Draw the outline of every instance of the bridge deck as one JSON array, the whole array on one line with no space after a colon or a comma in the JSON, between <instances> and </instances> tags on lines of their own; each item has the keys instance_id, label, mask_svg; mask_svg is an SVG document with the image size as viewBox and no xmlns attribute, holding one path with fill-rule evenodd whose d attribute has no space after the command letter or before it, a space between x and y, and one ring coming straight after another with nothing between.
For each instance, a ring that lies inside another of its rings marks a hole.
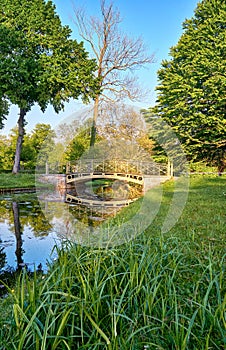
<instances>
[{"instance_id":1,"label":"bridge deck","mask_svg":"<svg viewBox=\"0 0 226 350\"><path fill-rule=\"evenodd\" d=\"M101 172L94 172L92 173L71 173L66 175L66 181L68 184L71 183L75 183L81 181L86 181L94 179L98 179L102 178L107 179L115 179L123 181L131 182L136 183L142 185L144 184L144 180L142 175L138 174L129 174L123 173L105 172L107 173Z\"/></svg>"}]
</instances>

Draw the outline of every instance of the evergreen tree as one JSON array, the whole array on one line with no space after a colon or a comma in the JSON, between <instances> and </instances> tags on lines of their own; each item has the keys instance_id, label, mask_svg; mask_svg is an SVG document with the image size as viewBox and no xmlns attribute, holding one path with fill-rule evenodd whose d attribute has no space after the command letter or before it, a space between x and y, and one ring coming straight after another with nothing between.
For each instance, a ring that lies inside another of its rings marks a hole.
<instances>
[{"instance_id":1,"label":"evergreen tree","mask_svg":"<svg viewBox=\"0 0 226 350\"><path fill-rule=\"evenodd\" d=\"M225 154L226 146L226 30L226 0L202 0L198 5L192 18L183 22L183 33L176 46L171 48L170 53L171 59L162 61L162 66L158 72L159 83L157 87L157 105L145 112L150 122L154 121L153 114L164 119L173 129L177 134L190 160L195 161L204 160L211 164L216 164L220 174L226 166L226 158Z\"/></svg>"}]
</instances>

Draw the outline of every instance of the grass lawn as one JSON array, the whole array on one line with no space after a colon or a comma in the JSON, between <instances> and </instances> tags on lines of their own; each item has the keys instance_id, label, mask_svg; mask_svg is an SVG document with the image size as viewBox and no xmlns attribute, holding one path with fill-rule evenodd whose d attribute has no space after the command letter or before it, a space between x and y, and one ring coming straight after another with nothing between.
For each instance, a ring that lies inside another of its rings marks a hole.
<instances>
[{"instance_id":1,"label":"grass lawn","mask_svg":"<svg viewBox=\"0 0 226 350\"><path fill-rule=\"evenodd\" d=\"M14 290L9 290L9 296L1 301L0 322L0 349L37 350L57 349L122 350L219 350L223 350L226 345L226 330L225 247L225 200L226 196L225 177L193 176L191 180L188 199L182 215L174 227L165 234L161 234L161 225L169 209L174 188L173 181L163 185L163 198L159 212L153 223L141 234L126 244L108 249L99 249L92 247L83 247L68 241L64 242L63 249L58 249L59 259L51 266L47 275L30 277L25 271L18 280ZM136 202L121 213L128 218L140 202Z\"/></svg>"},{"instance_id":2,"label":"grass lawn","mask_svg":"<svg viewBox=\"0 0 226 350\"><path fill-rule=\"evenodd\" d=\"M35 187L35 174L23 173L16 174L8 173L0 173L0 188L26 188Z\"/></svg>"}]
</instances>

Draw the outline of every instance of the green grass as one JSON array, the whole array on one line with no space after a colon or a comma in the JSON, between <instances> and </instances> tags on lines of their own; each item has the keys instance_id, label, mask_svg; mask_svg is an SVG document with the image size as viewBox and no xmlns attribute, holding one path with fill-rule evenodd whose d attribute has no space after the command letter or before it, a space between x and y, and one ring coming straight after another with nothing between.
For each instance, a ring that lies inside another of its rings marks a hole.
<instances>
[{"instance_id":1,"label":"green grass","mask_svg":"<svg viewBox=\"0 0 226 350\"><path fill-rule=\"evenodd\" d=\"M13 291L9 289L9 297L1 301L0 339L1 349L46 350L50 349L135 350L151 349L156 350L224 350L226 343L226 323L225 314L226 310L225 277L225 177L204 177L194 176L191 181L188 199L182 215L174 227L164 235L161 232L161 224L164 220L171 202L174 186L172 182L164 184L164 193L161 208L152 225L129 243L109 249L101 249L77 246L70 242L65 242L63 248L58 250L59 259L51 266L48 274L44 276L34 275L32 279L24 271ZM129 218L138 202L124 210L124 214Z\"/></svg>"},{"instance_id":2,"label":"green grass","mask_svg":"<svg viewBox=\"0 0 226 350\"><path fill-rule=\"evenodd\" d=\"M0 173L0 188L26 188L35 187L35 174L23 173L16 174L8 173Z\"/></svg>"}]
</instances>

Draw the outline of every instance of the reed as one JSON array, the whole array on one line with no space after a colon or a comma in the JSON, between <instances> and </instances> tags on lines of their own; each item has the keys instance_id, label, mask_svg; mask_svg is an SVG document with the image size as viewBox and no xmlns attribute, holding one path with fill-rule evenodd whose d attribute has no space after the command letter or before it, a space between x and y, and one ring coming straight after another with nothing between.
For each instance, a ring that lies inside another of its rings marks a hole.
<instances>
[{"instance_id":1,"label":"reed","mask_svg":"<svg viewBox=\"0 0 226 350\"><path fill-rule=\"evenodd\" d=\"M188 202L181 218L171 231L162 236L158 224L167 211L173 189L173 184L165 184L165 193L158 219L144 232L126 244L108 249L80 246L66 240L62 246L57 248L58 260L49 266L49 272L45 275L34 274L32 278L24 271L19 278L13 292L9 288L9 296L0 303L7 313L7 317L1 316L1 349L9 350L14 349L22 350L75 349L138 350L151 349L194 350L223 349L225 345L225 331L226 327L225 312L226 301L225 290L224 221L224 215L222 207L224 197L223 180L216 178L196 178L192 179ZM214 203L206 200L215 197Z\"/></svg>"}]
</instances>

